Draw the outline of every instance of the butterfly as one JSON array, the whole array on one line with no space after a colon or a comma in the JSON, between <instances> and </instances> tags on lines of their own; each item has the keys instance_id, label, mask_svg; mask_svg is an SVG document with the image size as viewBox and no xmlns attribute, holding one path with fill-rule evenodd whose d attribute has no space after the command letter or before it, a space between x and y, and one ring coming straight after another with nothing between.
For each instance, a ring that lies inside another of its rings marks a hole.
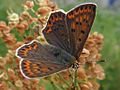
<instances>
[{"instance_id":1,"label":"butterfly","mask_svg":"<svg viewBox=\"0 0 120 90\"><path fill-rule=\"evenodd\" d=\"M67 12L65 12L62 10L55 11L51 13L49 17L45 27L43 28L42 32L48 44L41 44L39 41L35 40L34 40L27 44L25 44L19 47L16 51L16 56L21 59L20 62L20 70L24 77L31 79L30 78L42 77L47 76L60 71L70 68L78 59L80 55L85 43L90 31L95 18L96 10L96 4L94 3L85 3L79 5Z\"/></svg>"}]
</instances>

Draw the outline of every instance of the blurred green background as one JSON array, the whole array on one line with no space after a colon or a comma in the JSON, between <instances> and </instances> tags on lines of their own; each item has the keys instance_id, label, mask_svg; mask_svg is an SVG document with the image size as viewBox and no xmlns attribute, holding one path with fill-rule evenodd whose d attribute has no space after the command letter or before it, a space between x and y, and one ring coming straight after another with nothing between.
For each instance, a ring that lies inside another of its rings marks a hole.
<instances>
[{"instance_id":1,"label":"blurred green background","mask_svg":"<svg viewBox=\"0 0 120 90\"><path fill-rule=\"evenodd\" d=\"M105 59L106 61L105 63L101 63L105 70L106 76L106 77L104 80L100 81L101 85L101 86L100 90L120 90L120 14L119 9L120 11L120 6L117 4L120 3L119 0L118 1L119 2L109 2L112 1L116 1L118 0L54 0L59 6L61 8L65 10L66 11L70 9L76 5L80 3L90 1L95 2L98 4L96 20L95 19L94 25L92 29L92 32L95 31L102 33L104 36L104 46L102 52L101 50L102 55L102 59ZM27 1L25 0L0 0L0 21L3 20L7 22L7 10L12 10L15 12L20 13L22 10L22 2ZM7 51L6 47L1 38L0 41L0 56L5 56L5 55Z\"/></svg>"}]
</instances>

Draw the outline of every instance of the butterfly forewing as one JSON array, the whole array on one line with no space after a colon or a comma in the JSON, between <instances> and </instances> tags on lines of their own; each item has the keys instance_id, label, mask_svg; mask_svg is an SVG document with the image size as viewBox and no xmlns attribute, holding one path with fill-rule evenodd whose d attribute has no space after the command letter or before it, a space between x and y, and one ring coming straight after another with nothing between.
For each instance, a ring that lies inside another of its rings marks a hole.
<instances>
[{"instance_id":1,"label":"butterfly forewing","mask_svg":"<svg viewBox=\"0 0 120 90\"><path fill-rule=\"evenodd\" d=\"M58 11L51 13L51 14L49 18L46 26L43 30L43 33L48 43L49 43L66 51L69 52L70 50L69 42L68 37L68 35L69 37L68 32L66 28L67 27L65 21L65 13L62 12L64 11Z\"/></svg>"},{"instance_id":2,"label":"butterfly forewing","mask_svg":"<svg viewBox=\"0 0 120 90\"><path fill-rule=\"evenodd\" d=\"M16 52L16 56L20 58L29 59L40 59L44 57L45 56L48 56L46 57L45 57L47 61L48 60L55 59L53 55L52 56L50 52L49 54L49 51L40 44L37 40L33 40L33 41L27 44L25 44L18 48Z\"/></svg>"},{"instance_id":3,"label":"butterfly forewing","mask_svg":"<svg viewBox=\"0 0 120 90\"><path fill-rule=\"evenodd\" d=\"M76 57L77 60L78 58L79 57L84 45L89 33L93 23L95 16L96 9L96 5L92 3L85 3L87 4L80 5L78 6L66 13L60 11L52 13L49 18L48 21L48 22L44 30L43 29L43 33L48 42L49 43L56 46L61 48L66 51L72 55Z\"/></svg>"},{"instance_id":4,"label":"butterfly forewing","mask_svg":"<svg viewBox=\"0 0 120 90\"><path fill-rule=\"evenodd\" d=\"M78 6L73 9L67 13L66 19L68 31L69 31L69 36L70 42L71 54L77 58L75 59L78 59L85 43L91 28L95 17L96 7L96 5L94 4L84 4L79 6Z\"/></svg>"}]
</instances>

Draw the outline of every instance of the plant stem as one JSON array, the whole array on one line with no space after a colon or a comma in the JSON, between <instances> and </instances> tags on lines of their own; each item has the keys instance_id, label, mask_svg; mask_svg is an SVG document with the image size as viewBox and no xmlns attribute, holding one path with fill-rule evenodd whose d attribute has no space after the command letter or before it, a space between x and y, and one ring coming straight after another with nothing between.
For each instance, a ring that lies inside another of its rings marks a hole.
<instances>
[{"instance_id":1,"label":"plant stem","mask_svg":"<svg viewBox=\"0 0 120 90\"><path fill-rule=\"evenodd\" d=\"M75 90L76 87L77 89L77 68L75 66L74 77L74 81L73 82L74 86L74 90Z\"/></svg>"}]
</instances>

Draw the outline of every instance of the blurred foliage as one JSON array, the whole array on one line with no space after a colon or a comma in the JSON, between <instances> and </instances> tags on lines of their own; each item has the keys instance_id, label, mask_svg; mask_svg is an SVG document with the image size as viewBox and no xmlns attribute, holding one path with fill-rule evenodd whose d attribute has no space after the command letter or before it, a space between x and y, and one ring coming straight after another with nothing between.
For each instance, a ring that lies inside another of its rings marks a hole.
<instances>
[{"instance_id":1,"label":"blurred foliage","mask_svg":"<svg viewBox=\"0 0 120 90\"><path fill-rule=\"evenodd\" d=\"M103 34L105 38L104 45L104 49L103 47L102 53L103 59L106 59L106 63L103 64L104 67L106 72L106 79L101 82L102 84L101 90L119 90L120 81L119 82L118 80L120 80L120 76L119 77L120 71L120 62L119 64L120 54L119 56L120 52L120 25L119 21L120 21L119 13L116 14L114 11L104 10L99 10L97 14L97 17L95 22L94 25L93 29L98 31L102 33L103 33ZM116 84L116 80L117 82Z\"/></svg>"},{"instance_id":2,"label":"blurred foliage","mask_svg":"<svg viewBox=\"0 0 120 90\"><path fill-rule=\"evenodd\" d=\"M7 15L7 11L10 10L15 11L19 13L20 12L22 8L21 9L22 2L26 1L24 0L15 0L17 1L11 0L2 0L4 1L0 0L0 12L3 12L1 13L0 14L0 20L8 20L6 19Z\"/></svg>"},{"instance_id":3,"label":"blurred foliage","mask_svg":"<svg viewBox=\"0 0 120 90\"><path fill-rule=\"evenodd\" d=\"M106 62L104 63L100 63L104 66L105 70L106 76L105 80L101 81L101 89L99 90L119 90L120 83L119 79L120 80L120 62L120 44L120 15L119 17L120 13L119 12L117 13L113 11L105 9L97 9L97 14L96 19L93 26L92 31L97 31L103 34L105 38L104 45L104 49L103 47L102 54L104 60L105 58ZM21 3L26 0L1 0L0 3L0 20L6 20L7 15L6 11L11 9L16 12L20 12L22 8L19 7L21 7ZM5 47L4 43L0 38L0 56L4 56L7 51L6 46ZM74 5L74 4L72 5L67 5L69 6L64 8L66 11L73 7Z\"/></svg>"}]
</instances>

